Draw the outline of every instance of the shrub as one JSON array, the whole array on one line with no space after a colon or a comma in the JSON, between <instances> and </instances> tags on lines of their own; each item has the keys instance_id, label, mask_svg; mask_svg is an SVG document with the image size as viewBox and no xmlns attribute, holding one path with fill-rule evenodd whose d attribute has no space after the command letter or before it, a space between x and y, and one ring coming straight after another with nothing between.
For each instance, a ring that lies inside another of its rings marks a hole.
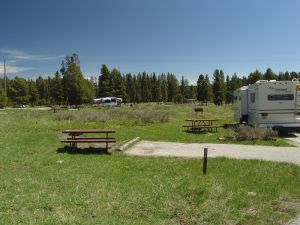
<instances>
[{"instance_id":1,"label":"shrub","mask_svg":"<svg viewBox=\"0 0 300 225\"><path fill-rule=\"evenodd\" d=\"M29 111L27 114L28 117L35 118L41 118L43 114L41 113L43 112L37 111Z\"/></svg>"},{"instance_id":2,"label":"shrub","mask_svg":"<svg viewBox=\"0 0 300 225\"><path fill-rule=\"evenodd\" d=\"M77 119L76 112L59 112L54 114L54 119L59 121L66 120L71 120L69 121L75 120Z\"/></svg>"},{"instance_id":3,"label":"shrub","mask_svg":"<svg viewBox=\"0 0 300 225\"><path fill-rule=\"evenodd\" d=\"M168 122L170 118L170 114L169 112L150 110L137 110L129 113L129 118L134 120L137 124L138 123L140 122L145 124L150 123L160 122L161 123Z\"/></svg>"},{"instance_id":4,"label":"shrub","mask_svg":"<svg viewBox=\"0 0 300 225\"><path fill-rule=\"evenodd\" d=\"M232 138L236 140L265 140L273 138L278 137L278 132L273 130L270 128L261 128L241 125L230 129L229 130L227 137Z\"/></svg>"},{"instance_id":5,"label":"shrub","mask_svg":"<svg viewBox=\"0 0 300 225\"><path fill-rule=\"evenodd\" d=\"M82 112L80 115L80 119L85 122L103 122L109 119L109 117L108 113L104 112Z\"/></svg>"},{"instance_id":6,"label":"shrub","mask_svg":"<svg viewBox=\"0 0 300 225\"><path fill-rule=\"evenodd\" d=\"M123 110L125 109L122 109L118 107L114 108L113 108L109 110L107 110L108 114L112 117L118 119L128 119L128 113L130 112Z\"/></svg>"},{"instance_id":7,"label":"shrub","mask_svg":"<svg viewBox=\"0 0 300 225\"><path fill-rule=\"evenodd\" d=\"M145 124L155 123L157 122L164 123L169 121L171 113L169 112L158 110L141 109L137 109L129 110L129 111L119 108L114 108L116 109L111 109L107 111L111 118L127 120L133 120L136 124L140 123Z\"/></svg>"}]
</instances>

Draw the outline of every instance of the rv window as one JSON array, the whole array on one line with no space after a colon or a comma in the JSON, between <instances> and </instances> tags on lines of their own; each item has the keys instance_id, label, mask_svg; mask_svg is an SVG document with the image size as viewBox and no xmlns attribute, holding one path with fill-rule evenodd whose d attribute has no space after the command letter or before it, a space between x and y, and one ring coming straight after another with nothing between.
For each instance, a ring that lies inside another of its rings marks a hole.
<instances>
[{"instance_id":1,"label":"rv window","mask_svg":"<svg viewBox=\"0 0 300 225\"><path fill-rule=\"evenodd\" d=\"M234 102L236 102L238 98L236 97L238 96L234 96Z\"/></svg>"},{"instance_id":2,"label":"rv window","mask_svg":"<svg viewBox=\"0 0 300 225\"><path fill-rule=\"evenodd\" d=\"M116 102L116 98L112 98L111 101L112 102Z\"/></svg>"},{"instance_id":3,"label":"rv window","mask_svg":"<svg viewBox=\"0 0 300 225\"><path fill-rule=\"evenodd\" d=\"M250 96L250 100L253 104L255 101L255 93L251 93Z\"/></svg>"},{"instance_id":4,"label":"rv window","mask_svg":"<svg viewBox=\"0 0 300 225\"><path fill-rule=\"evenodd\" d=\"M290 100L294 100L294 95L292 94L286 94L278 95L280 94L276 94L272 95L268 95L268 100L271 101L281 101Z\"/></svg>"},{"instance_id":5,"label":"rv window","mask_svg":"<svg viewBox=\"0 0 300 225\"><path fill-rule=\"evenodd\" d=\"M103 102L107 103L111 103L111 101L110 100L106 100Z\"/></svg>"}]
</instances>

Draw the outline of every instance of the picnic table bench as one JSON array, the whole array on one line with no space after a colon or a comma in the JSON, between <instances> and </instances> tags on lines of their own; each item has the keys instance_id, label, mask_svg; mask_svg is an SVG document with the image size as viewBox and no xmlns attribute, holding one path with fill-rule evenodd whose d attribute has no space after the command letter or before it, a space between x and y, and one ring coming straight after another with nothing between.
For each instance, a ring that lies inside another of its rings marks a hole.
<instances>
[{"instance_id":1,"label":"picnic table bench","mask_svg":"<svg viewBox=\"0 0 300 225\"><path fill-rule=\"evenodd\" d=\"M213 122L218 121L218 119L200 119L196 118L198 119L187 119L186 121L191 123L188 125L183 125L183 127L187 129L184 130L187 132L197 133L195 132L203 132L208 131L212 132L215 128L215 130L217 133L217 129L221 127L217 125L213 125Z\"/></svg>"},{"instance_id":2,"label":"picnic table bench","mask_svg":"<svg viewBox=\"0 0 300 225\"><path fill-rule=\"evenodd\" d=\"M71 145L69 146L73 148L77 147L77 143L105 143L106 145L106 151L108 151L108 147L109 143L116 143L116 141L115 137L112 137L108 135L116 132L114 131L116 130L65 130L61 132L67 134L71 137L61 141L63 143L68 143ZM80 136L85 134L106 134L103 136L99 137L89 136L91 137L82 136Z\"/></svg>"}]
</instances>

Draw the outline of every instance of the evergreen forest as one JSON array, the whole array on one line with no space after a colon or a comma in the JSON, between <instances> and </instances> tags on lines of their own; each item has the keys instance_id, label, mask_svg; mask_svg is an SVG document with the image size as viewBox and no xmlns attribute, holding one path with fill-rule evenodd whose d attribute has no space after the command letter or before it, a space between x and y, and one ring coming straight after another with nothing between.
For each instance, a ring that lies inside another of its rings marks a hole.
<instances>
[{"instance_id":1,"label":"evergreen forest","mask_svg":"<svg viewBox=\"0 0 300 225\"><path fill-rule=\"evenodd\" d=\"M222 69L215 69L212 75L204 74L199 75L196 84L190 84L188 80L183 77L170 73L165 73L159 74L142 72L137 74L122 74L121 71L115 68L110 69L104 64L101 66L99 75L86 78L82 72L81 73L79 55L73 54L63 60L60 67L52 77L46 77L40 76L34 80L17 76L12 79L1 77L0 82L0 106L7 106L29 105L33 106L42 105L79 105L92 103L94 98L114 96L122 98L124 103L161 102L166 102L183 103L190 99L195 99L199 101L209 101L218 104L228 104L232 103L233 97L233 91L239 87L254 83L258 80L290 80L296 78L300 78L300 73L287 71L276 74L269 67L264 73L256 70L247 76L243 76L235 74L231 75L225 75Z\"/></svg>"}]
</instances>

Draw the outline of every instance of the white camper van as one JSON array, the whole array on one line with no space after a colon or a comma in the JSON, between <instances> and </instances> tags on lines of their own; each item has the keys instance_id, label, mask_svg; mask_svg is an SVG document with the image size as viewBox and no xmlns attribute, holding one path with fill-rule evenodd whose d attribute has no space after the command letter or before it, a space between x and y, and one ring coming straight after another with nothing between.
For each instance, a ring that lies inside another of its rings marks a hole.
<instances>
[{"instance_id":1,"label":"white camper van","mask_svg":"<svg viewBox=\"0 0 300 225\"><path fill-rule=\"evenodd\" d=\"M234 107L235 115L234 117L236 122L242 122L259 127L268 127L285 132L300 132L300 80L285 81L265 80L261 80L253 84L242 87L234 91Z\"/></svg>"},{"instance_id":2,"label":"white camper van","mask_svg":"<svg viewBox=\"0 0 300 225\"><path fill-rule=\"evenodd\" d=\"M103 97L105 98L100 98L94 99L94 104L98 104L99 106L108 107L120 106L122 102L122 98L112 97Z\"/></svg>"}]
</instances>

